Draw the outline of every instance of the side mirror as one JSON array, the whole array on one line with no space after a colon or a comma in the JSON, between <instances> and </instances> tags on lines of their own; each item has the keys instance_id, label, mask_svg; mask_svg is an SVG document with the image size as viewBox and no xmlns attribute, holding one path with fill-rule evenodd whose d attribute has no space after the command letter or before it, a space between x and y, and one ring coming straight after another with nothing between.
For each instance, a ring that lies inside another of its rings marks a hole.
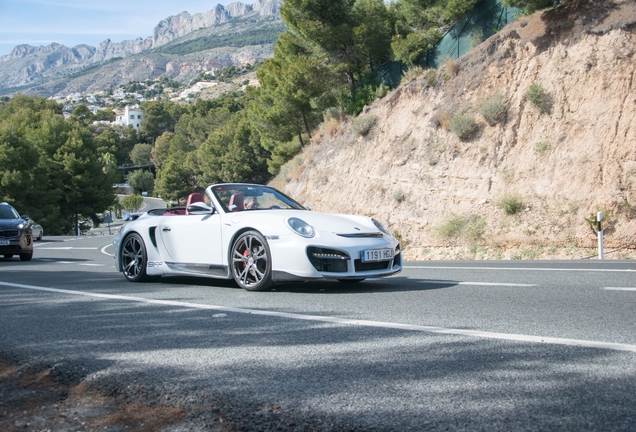
<instances>
[{"instance_id":1,"label":"side mirror","mask_svg":"<svg viewBox=\"0 0 636 432\"><path fill-rule=\"evenodd\" d=\"M306 205L303 205L303 206L306 210L311 211L310 207Z\"/></svg>"},{"instance_id":2,"label":"side mirror","mask_svg":"<svg viewBox=\"0 0 636 432\"><path fill-rule=\"evenodd\" d=\"M25 221L29 221L30 219L30 217L28 215L24 214L25 215L21 215L21 218L25 220Z\"/></svg>"},{"instance_id":3,"label":"side mirror","mask_svg":"<svg viewBox=\"0 0 636 432\"><path fill-rule=\"evenodd\" d=\"M191 215L200 215L213 214L215 210L214 209L214 208L208 205L203 202L197 202L192 204L187 207L187 213Z\"/></svg>"}]
</instances>

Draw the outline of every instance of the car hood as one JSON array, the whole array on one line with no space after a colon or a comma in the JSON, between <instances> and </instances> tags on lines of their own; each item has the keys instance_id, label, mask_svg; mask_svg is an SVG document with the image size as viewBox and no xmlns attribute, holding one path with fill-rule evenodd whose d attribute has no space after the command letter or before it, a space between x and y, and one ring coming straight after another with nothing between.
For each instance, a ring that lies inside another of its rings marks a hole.
<instances>
[{"instance_id":1,"label":"car hood","mask_svg":"<svg viewBox=\"0 0 636 432\"><path fill-rule=\"evenodd\" d=\"M26 226L26 222L22 219L3 219L1 220L0 221L0 229L17 229L18 224L25 224Z\"/></svg>"},{"instance_id":2,"label":"car hood","mask_svg":"<svg viewBox=\"0 0 636 432\"><path fill-rule=\"evenodd\" d=\"M338 234L359 234L380 233L379 229L375 227L368 217L351 215L329 214L303 210L270 210L262 212L241 212L233 221L237 222L244 217L257 216L263 222L270 217L272 222L281 217L285 220L293 217L301 219L313 227L318 232L328 232Z\"/></svg>"}]
</instances>

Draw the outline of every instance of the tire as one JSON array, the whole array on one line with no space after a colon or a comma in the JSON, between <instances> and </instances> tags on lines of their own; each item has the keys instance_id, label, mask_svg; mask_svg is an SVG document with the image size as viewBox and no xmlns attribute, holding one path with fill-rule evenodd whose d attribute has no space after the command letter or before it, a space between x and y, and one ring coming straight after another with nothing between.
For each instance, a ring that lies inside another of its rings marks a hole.
<instances>
[{"instance_id":1,"label":"tire","mask_svg":"<svg viewBox=\"0 0 636 432\"><path fill-rule=\"evenodd\" d=\"M32 249L29 253L21 254L20 255L20 259L23 261L31 261L31 260L33 256L33 252Z\"/></svg>"},{"instance_id":2,"label":"tire","mask_svg":"<svg viewBox=\"0 0 636 432\"><path fill-rule=\"evenodd\" d=\"M233 243L230 253L230 258L233 278L240 287L249 291L257 291L264 290L272 286L272 271L271 254L266 240L258 231L247 231L239 236Z\"/></svg>"},{"instance_id":3,"label":"tire","mask_svg":"<svg viewBox=\"0 0 636 432\"><path fill-rule=\"evenodd\" d=\"M342 283L349 284L357 283L361 282L365 280L365 278L356 278L354 279L338 279L338 281Z\"/></svg>"},{"instance_id":4,"label":"tire","mask_svg":"<svg viewBox=\"0 0 636 432\"><path fill-rule=\"evenodd\" d=\"M15 254L5 254L3 255L5 259L9 259L13 258L13 255Z\"/></svg>"},{"instance_id":5,"label":"tire","mask_svg":"<svg viewBox=\"0 0 636 432\"><path fill-rule=\"evenodd\" d=\"M42 241L43 237L43 230L41 230L37 238L35 239L38 241Z\"/></svg>"},{"instance_id":6,"label":"tire","mask_svg":"<svg viewBox=\"0 0 636 432\"><path fill-rule=\"evenodd\" d=\"M123 273L127 280L133 282L140 282L149 279L146 273L146 267L148 258L146 248L142 238L139 234L133 233L125 238L122 245L120 256L120 262Z\"/></svg>"}]
</instances>

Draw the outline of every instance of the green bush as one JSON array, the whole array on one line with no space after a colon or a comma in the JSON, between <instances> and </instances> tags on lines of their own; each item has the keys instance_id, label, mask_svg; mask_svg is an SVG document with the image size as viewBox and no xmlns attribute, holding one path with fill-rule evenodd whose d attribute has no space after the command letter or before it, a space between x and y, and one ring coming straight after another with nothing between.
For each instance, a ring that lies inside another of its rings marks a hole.
<instances>
[{"instance_id":1,"label":"green bush","mask_svg":"<svg viewBox=\"0 0 636 432\"><path fill-rule=\"evenodd\" d=\"M385 96L388 92L390 90L388 86L384 84L380 84L380 86L376 88L375 95L377 99L379 99Z\"/></svg>"},{"instance_id":2,"label":"green bush","mask_svg":"<svg viewBox=\"0 0 636 432\"><path fill-rule=\"evenodd\" d=\"M474 117L473 115L469 114L461 115L459 114L452 117L450 124L450 130L458 136L461 140L465 140L471 137L477 128Z\"/></svg>"},{"instance_id":3,"label":"green bush","mask_svg":"<svg viewBox=\"0 0 636 432\"><path fill-rule=\"evenodd\" d=\"M476 241L482 238L485 232L486 222L481 216L473 215L462 216L454 213L452 213L446 221L440 225L436 226L434 230L439 237L450 240L456 240L462 238L472 241Z\"/></svg>"},{"instance_id":4,"label":"green bush","mask_svg":"<svg viewBox=\"0 0 636 432\"><path fill-rule=\"evenodd\" d=\"M436 84L438 71L434 68L430 68L426 70L425 70L423 74L426 81L429 86L433 86Z\"/></svg>"},{"instance_id":5,"label":"green bush","mask_svg":"<svg viewBox=\"0 0 636 432\"><path fill-rule=\"evenodd\" d=\"M535 143L535 152L539 154L542 154L547 152L551 150L552 148L550 144L546 142L539 142Z\"/></svg>"},{"instance_id":6,"label":"green bush","mask_svg":"<svg viewBox=\"0 0 636 432\"><path fill-rule=\"evenodd\" d=\"M377 118L375 115L366 115L364 116L360 116L355 119L352 123L351 127L353 132L363 136L367 134L376 122Z\"/></svg>"},{"instance_id":7,"label":"green bush","mask_svg":"<svg viewBox=\"0 0 636 432\"><path fill-rule=\"evenodd\" d=\"M483 40L483 35L484 37L483 31L481 27L476 27L470 35L469 38L469 45L472 49L473 48L480 44Z\"/></svg>"},{"instance_id":8,"label":"green bush","mask_svg":"<svg viewBox=\"0 0 636 432\"><path fill-rule=\"evenodd\" d=\"M523 202L521 198L517 195L506 195L498 202L498 206L508 215L512 215L516 214L521 211L525 204Z\"/></svg>"},{"instance_id":9,"label":"green bush","mask_svg":"<svg viewBox=\"0 0 636 432\"><path fill-rule=\"evenodd\" d=\"M526 99L530 102L542 113L547 112L547 95L540 83L535 82L531 84L526 93Z\"/></svg>"},{"instance_id":10,"label":"green bush","mask_svg":"<svg viewBox=\"0 0 636 432\"><path fill-rule=\"evenodd\" d=\"M493 126L504 118L506 110L504 103L504 99L503 95L498 93L483 103L479 108L479 112L484 118L490 126Z\"/></svg>"},{"instance_id":11,"label":"green bush","mask_svg":"<svg viewBox=\"0 0 636 432\"><path fill-rule=\"evenodd\" d=\"M403 202L406 198L406 193L401 189L396 189L393 194L393 198L399 203Z\"/></svg>"}]
</instances>

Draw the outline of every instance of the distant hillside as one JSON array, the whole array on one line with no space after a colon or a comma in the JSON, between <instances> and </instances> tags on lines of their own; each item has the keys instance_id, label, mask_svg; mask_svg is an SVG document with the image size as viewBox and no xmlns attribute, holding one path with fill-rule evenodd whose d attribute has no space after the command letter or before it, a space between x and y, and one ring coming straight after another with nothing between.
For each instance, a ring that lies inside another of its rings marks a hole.
<instances>
[{"instance_id":1,"label":"distant hillside","mask_svg":"<svg viewBox=\"0 0 636 432\"><path fill-rule=\"evenodd\" d=\"M237 2L226 6L218 5L209 12L191 15L186 12L162 20L155 28L152 36L114 43L107 39L96 48L86 45L81 45L71 48L55 43L40 47L18 45L9 55L0 57L0 96L19 92L49 96L61 93L96 91L134 80L141 80L166 75L170 78L186 82L201 72L219 70L229 66L257 62L272 55L274 43L278 33L285 30L279 15L280 0L256 0L251 6Z\"/></svg>"}]
</instances>

